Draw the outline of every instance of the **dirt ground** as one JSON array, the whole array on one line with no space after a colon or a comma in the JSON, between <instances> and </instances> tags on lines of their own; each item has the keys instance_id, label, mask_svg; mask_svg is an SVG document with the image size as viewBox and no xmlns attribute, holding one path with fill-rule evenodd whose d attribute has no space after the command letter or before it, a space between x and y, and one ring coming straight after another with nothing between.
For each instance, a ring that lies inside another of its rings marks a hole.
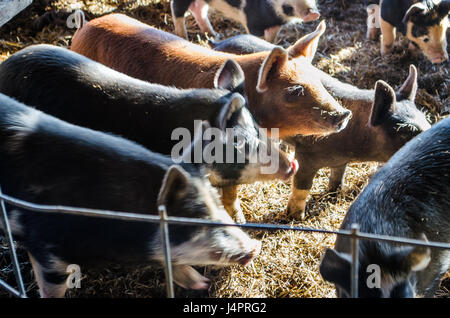
<instances>
[{"instance_id":1,"label":"dirt ground","mask_svg":"<svg viewBox=\"0 0 450 318\"><path fill-rule=\"evenodd\" d=\"M419 91L416 100L418 107L428 113L430 121L434 122L450 112L450 91L449 62L434 66L422 57L413 57L407 50L407 41L402 37L396 42L393 56L383 57L379 56L379 43L365 39L365 0L318 0L319 7L327 25L327 31L322 37L314 63L318 67L341 80L362 88L373 88L377 80L383 79L397 89L407 76L410 63L416 64L419 72ZM199 268L200 272L212 280L212 286L207 291L189 291L176 287L176 297L336 297L333 286L323 281L318 271L321 256L325 248L333 246L335 237L320 234L295 233L287 231L268 232L252 231L252 236L262 240L262 254L247 267L234 266L223 268L209 267ZM88 20L112 12L121 12L172 33L173 29L168 0L106 0L96 1L62 0L56 1L38 0L7 24L0 28L0 62L22 48L32 44L45 43L68 47L75 30L67 28L64 19L53 19L51 13L55 10L71 12L75 9L81 9L86 13ZM330 194L326 191L329 169L322 169L316 176L307 208L308 219L301 222L286 218L285 211L290 193L290 184L281 182L255 184L241 187L239 194L248 222L278 223L328 229L338 229L347 209L364 187L378 167L377 163L357 163L349 166L342 191ZM82 289L68 291L67 297L165 297L164 273L160 266L153 265L143 268L128 268L113 266L83 273ZM314 29L317 22L307 24L291 24L284 27L275 42L286 47L300 37ZM225 38L245 31L241 26L213 13L211 17L213 27ZM29 297L38 297L38 291L25 251L19 248L20 263ZM12 269L4 240L0 237L0 277L15 286ZM192 17L187 18L190 39L206 46L206 38L198 35L198 29ZM450 297L450 275L446 275L437 297ZM5 292L0 289L0 297L11 297Z\"/></svg>"}]
</instances>

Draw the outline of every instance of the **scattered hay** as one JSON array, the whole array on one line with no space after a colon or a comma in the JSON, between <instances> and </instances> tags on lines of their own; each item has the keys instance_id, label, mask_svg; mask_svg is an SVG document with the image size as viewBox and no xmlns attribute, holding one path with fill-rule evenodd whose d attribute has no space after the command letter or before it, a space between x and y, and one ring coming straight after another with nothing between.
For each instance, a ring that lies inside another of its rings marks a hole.
<instances>
[{"instance_id":1,"label":"scattered hay","mask_svg":"<svg viewBox=\"0 0 450 318\"><path fill-rule=\"evenodd\" d=\"M415 59L409 55L405 39L396 42L394 56L380 57L378 43L365 40L365 23L366 15L362 0L347 2L343 0L318 0L322 15L327 21L327 30L321 39L315 63L319 68L341 80L363 88L373 88L377 80L382 79L398 88L408 75L409 64L414 63L419 69L419 89L416 104L430 114L430 120L434 122L450 107L449 69L448 64L432 65L422 57ZM335 237L330 235L280 231L270 232L252 231L250 235L263 241L261 255L245 268L237 266L223 268L207 267L198 269L214 282L208 291L186 291L176 286L175 294L179 297L336 297L333 286L323 281L318 271L321 256L325 248L333 246ZM329 229L338 229L348 208L367 183L378 167L377 163L359 163L348 166L343 190L337 193L327 193L329 169L321 169L315 179L307 208L308 219L301 222L291 220L284 214L290 194L290 184L281 182L252 184L240 187L239 195L248 221L258 223L290 224L300 226ZM10 55L24 47L32 44L45 43L68 47L75 30L65 28L64 20L48 24L43 23L42 30L35 31L39 16L50 10L71 11L75 9L83 9L88 19L112 12L121 12L170 32L174 31L168 0L132 0L128 1L108 0L63 0L55 1L41 0L36 2L0 30L0 61L7 59ZM69 291L67 297L165 297L165 278L160 266L153 265L146 268L134 269L118 266L93 270L83 274L82 289ZM277 44L287 47L303 35L313 30L318 23L294 24L284 26L276 40ZM214 28L225 37L243 33L243 27L213 13L211 18ZM20 262L29 297L39 296L31 268L23 249L19 249ZM0 277L15 285L12 269L4 240L0 239ZM190 37L193 41L207 46L207 38L197 35L198 29L192 17L188 17L186 21ZM437 297L450 297L450 272L444 279ZM0 289L0 297L9 297L4 291Z\"/></svg>"}]
</instances>

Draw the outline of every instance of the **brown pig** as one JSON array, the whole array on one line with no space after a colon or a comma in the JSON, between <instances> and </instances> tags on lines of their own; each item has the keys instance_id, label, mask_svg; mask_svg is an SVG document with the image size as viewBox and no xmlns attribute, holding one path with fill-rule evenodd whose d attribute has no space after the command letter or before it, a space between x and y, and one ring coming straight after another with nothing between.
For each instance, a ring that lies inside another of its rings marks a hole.
<instances>
[{"instance_id":1,"label":"brown pig","mask_svg":"<svg viewBox=\"0 0 450 318\"><path fill-rule=\"evenodd\" d=\"M250 110L263 128L278 128L280 137L296 135L326 135L342 130L346 125L351 113L340 105L325 89L318 78L305 72L305 68L313 58L320 35L326 30L324 21L314 32L302 38L289 51L277 46L271 51L242 56L218 52L189 42L181 38L154 28L121 14L111 14L90 21L77 31L72 42L71 49L90 58L128 75L151 82L183 88L212 88L217 70L230 58L235 60L243 69L245 76L245 92L248 98Z\"/></svg>"},{"instance_id":2,"label":"brown pig","mask_svg":"<svg viewBox=\"0 0 450 318\"><path fill-rule=\"evenodd\" d=\"M271 51L245 55L237 55L219 52L191 43L179 37L154 28L122 14L109 14L86 23L76 33L72 42L71 49L90 58L128 75L151 82L183 88L212 88L216 72L227 59L234 59L242 68L245 78L245 94L248 98L248 107L262 128L278 128L279 138L301 134L305 135L324 136L340 131L345 128L351 116L351 112L340 105L323 86L319 77L307 71L315 54L320 36L324 33L326 26L323 20L315 31L303 37L287 50L277 46ZM223 188L223 201L226 208L232 215L242 214L236 196L236 187Z\"/></svg>"}]
</instances>

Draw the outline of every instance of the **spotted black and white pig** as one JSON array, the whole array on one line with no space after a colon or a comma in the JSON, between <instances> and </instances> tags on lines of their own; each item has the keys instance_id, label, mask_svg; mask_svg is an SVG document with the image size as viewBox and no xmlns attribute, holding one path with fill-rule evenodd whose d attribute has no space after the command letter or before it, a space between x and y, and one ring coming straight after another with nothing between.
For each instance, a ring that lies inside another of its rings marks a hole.
<instances>
[{"instance_id":1,"label":"spotted black and white pig","mask_svg":"<svg viewBox=\"0 0 450 318\"><path fill-rule=\"evenodd\" d=\"M11 196L37 204L69 206L146 214L157 214L157 206L165 204L169 216L192 217L231 223L231 219L220 203L217 193L205 176L196 166L187 164L175 165L170 158L152 152L133 142L117 137L66 123L0 94L0 175L2 191ZM163 261L163 254L159 225L146 223L53 213L43 214L8 205L8 214L15 239L21 242L28 251L42 297L63 297L66 290L67 265L78 264L82 271L93 266L106 266L110 263L146 264L150 261ZM207 288L208 280L194 270L190 265L225 264L246 264L259 252L260 242L251 239L238 228L210 228L169 225L175 280L182 287L197 289Z\"/></svg>"},{"instance_id":2,"label":"spotted black and white pig","mask_svg":"<svg viewBox=\"0 0 450 318\"><path fill-rule=\"evenodd\" d=\"M385 162L409 140L430 127L425 115L415 107L414 101L417 90L417 69L411 64L409 76L396 93L391 86L383 81L378 81L374 90L366 90L341 82L311 65L308 74L313 74L318 77L324 86L333 97L340 101L344 107L352 111L353 116L344 131L318 139L299 135L285 140L295 145L296 157L301 166L294 178L292 193L288 206L289 215L301 218L305 217L306 200L310 192L314 177L319 169L326 167L332 168L328 189L334 193L342 183L347 164L352 162L371 161ZM211 42L215 49L236 54L245 54L272 50L274 45L251 35L238 35L220 42Z\"/></svg>"},{"instance_id":3,"label":"spotted black and white pig","mask_svg":"<svg viewBox=\"0 0 450 318\"><path fill-rule=\"evenodd\" d=\"M172 14L175 26L175 32L179 37L187 38L187 33L184 20L185 13L190 10L202 32L215 36L215 32L208 18L208 12L209 6L219 11L229 18L243 24L247 32L259 36L265 36L266 40L270 41L274 40L281 26L294 18L299 18L306 22L317 20L320 16L315 0L171 0L171 6Z\"/></svg>"},{"instance_id":4,"label":"spotted black and white pig","mask_svg":"<svg viewBox=\"0 0 450 318\"><path fill-rule=\"evenodd\" d=\"M442 63L448 59L447 42L448 14L450 10L450 0L380 0L380 24L382 36L381 37L381 51L382 55L389 54L393 51L393 46L396 35L396 31L403 33L411 42L409 48L415 52L419 48L431 63Z\"/></svg>"},{"instance_id":5,"label":"spotted black and white pig","mask_svg":"<svg viewBox=\"0 0 450 318\"><path fill-rule=\"evenodd\" d=\"M450 118L446 118L418 136L408 143L393 156L383 168L378 171L364 190L350 208L340 228L348 231L353 223L360 224L360 232L450 243ZM442 277L450 267L450 250L437 249L418 246L396 245L384 242L361 240L359 246L359 289L360 297L412 297L416 296L433 297ZM348 238L338 236L334 249L327 249L320 265L320 272L324 279L335 284L339 297L348 297L350 293L350 242Z\"/></svg>"},{"instance_id":6,"label":"spotted black and white pig","mask_svg":"<svg viewBox=\"0 0 450 318\"><path fill-rule=\"evenodd\" d=\"M49 114L78 125L98 130L115 133L137 142L154 151L169 155L179 141L170 139L177 128L188 128L192 136L194 132L194 120L208 120L212 126L223 130L231 128L244 144L230 140L222 144L222 156L213 162L203 161L196 163L205 163L214 186L225 187L254 182L260 180L287 179L296 172L298 165L296 161L291 159L261 131L246 107L246 101L241 95L232 91L243 91L244 76L238 64L229 59L217 72L215 82L216 89L198 89L184 90L153 84L132 78L69 50L49 45L39 45L28 47L14 54L0 65L0 92L33 106ZM242 211L224 190L223 202L227 210L241 222L245 220ZM250 162L249 154L256 149L267 156L258 156L256 161ZM239 162L235 159L237 152L245 149L246 157ZM228 160L231 151L233 161Z\"/></svg>"}]
</instances>

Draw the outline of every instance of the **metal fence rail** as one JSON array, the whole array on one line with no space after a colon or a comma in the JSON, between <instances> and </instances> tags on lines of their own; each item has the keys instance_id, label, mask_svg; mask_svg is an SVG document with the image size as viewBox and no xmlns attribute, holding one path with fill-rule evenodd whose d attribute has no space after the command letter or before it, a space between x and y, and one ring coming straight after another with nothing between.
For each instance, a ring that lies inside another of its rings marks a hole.
<instances>
[{"instance_id":1,"label":"metal fence rail","mask_svg":"<svg viewBox=\"0 0 450 318\"><path fill-rule=\"evenodd\" d=\"M15 278L19 289L15 289L4 281L0 279L0 288L5 289L14 296L26 298L27 297L22 278L12 235L7 216L6 203L16 207L40 213L59 213L91 217L95 217L152 223L159 223L161 228L161 233L164 251L164 262L167 290L167 296L172 299L174 295L172 268L169 239L169 233L168 224L199 226L222 227L237 227L248 229L270 231L295 231L337 235L351 238L351 254L352 258L351 275L351 293L354 298L358 298L358 245L360 239L418 246L450 250L450 244L439 242L430 242L421 240L366 233L361 233L357 224L353 225L351 230L330 230L295 226L258 223L248 223L244 224L228 223L224 223L201 219L167 216L165 206L158 206L159 215L150 215L133 213L60 206L36 204L17 199L2 193L0 188L0 207L2 211L2 218L5 232L10 249L11 258L13 263Z\"/></svg>"}]
</instances>

